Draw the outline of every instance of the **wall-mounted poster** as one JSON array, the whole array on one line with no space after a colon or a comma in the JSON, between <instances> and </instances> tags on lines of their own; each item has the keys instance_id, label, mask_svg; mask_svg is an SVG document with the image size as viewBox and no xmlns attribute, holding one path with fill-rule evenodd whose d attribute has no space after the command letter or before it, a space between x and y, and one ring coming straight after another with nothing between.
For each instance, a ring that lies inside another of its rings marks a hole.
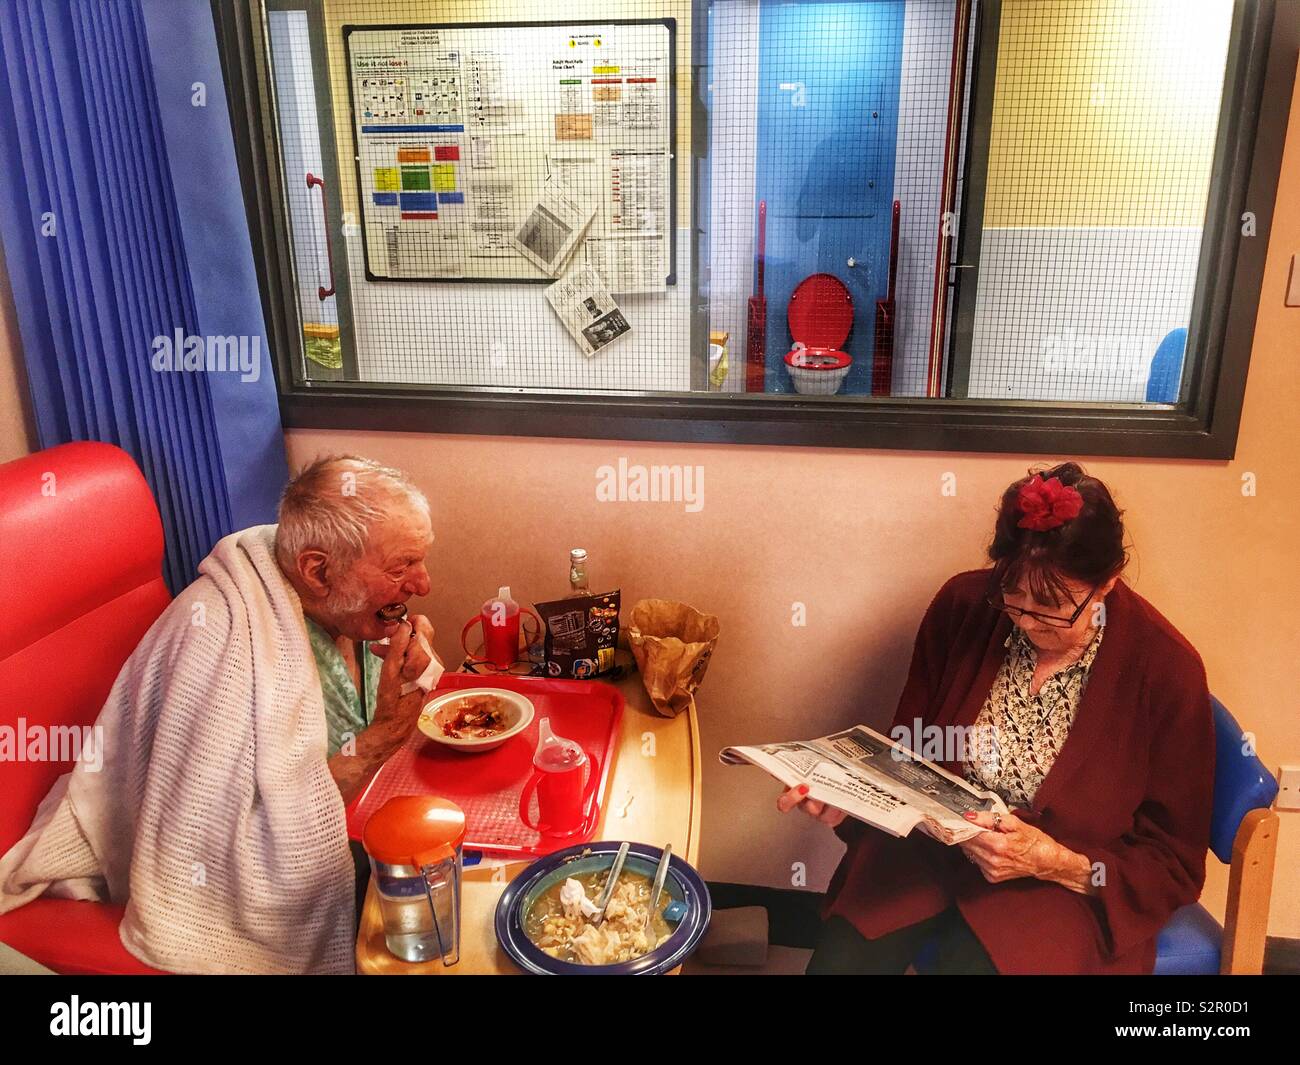
<instances>
[{"instance_id":1,"label":"wall-mounted poster","mask_svg":"<svg viewBox=\"0 0 1300 1065\"><path fill-rule=\"evenodd\" d=\"M344 26L366 272L368 280L489 280L548 281L580 265L595 268L611 293L656 292L675 282L675 21L662 19L607 22ZM589 219L557 245L537 208L546 202L576 204Z\"/></svg>"}]
</instances>

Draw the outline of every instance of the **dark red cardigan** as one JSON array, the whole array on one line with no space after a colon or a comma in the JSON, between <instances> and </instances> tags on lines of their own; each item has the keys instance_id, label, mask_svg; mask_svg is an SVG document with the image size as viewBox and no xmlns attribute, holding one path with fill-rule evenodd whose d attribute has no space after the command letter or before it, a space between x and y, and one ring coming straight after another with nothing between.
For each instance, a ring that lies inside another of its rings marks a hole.
<instances>
[{"instance_id":1,"label":"dark red cardigan","mask_svg":"<svg viewBox=\"0 0 1300 1065\"><path fill-rule=\"evenodd\" d=\"M1120 580L1106 598L1106 630L1070 734L1028 810L1017 812L1062 844L1104 865L1105 882L1097 896L1086 896L1030 877L990 885L957 847L947 847L919 833L898 840L849 818L835 831L850 845L830 884L823 916L840 915L873 939L957 905L1001 973L1149 973L1154 965L1155 936L1176 909L1197 899L1203 884L1211 818L1215 738L1204 667L1196 651L1161 614ZM1011 620L985 602L989 570L959 573L941 588L921 623L894 724L972 725L1003 661ZM943 763L960 775L960 765Z\"/></svg>"}]
</instances>

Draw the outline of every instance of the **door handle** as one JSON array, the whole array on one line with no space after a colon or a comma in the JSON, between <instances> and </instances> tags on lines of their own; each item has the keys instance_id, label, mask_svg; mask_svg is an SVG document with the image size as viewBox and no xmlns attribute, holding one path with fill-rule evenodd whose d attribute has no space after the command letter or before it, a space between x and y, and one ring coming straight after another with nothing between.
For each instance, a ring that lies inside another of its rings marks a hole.
<instances>
[{"instance_id":1,"label":"door handle","mask_svg":"<svg viewBox=\"0 0 1300 1065\"><path fill-rule=\"evenodd\" d=\"M324 231L329 269L329 287L318 286L318 299L323 302L327 298L336 294L336 286L332 250L329 237L328 204L325 192L325 182L323 178L317 177L308 171L306 178L306 184L309 190L314 187L319 187L321 191L322 213L324 225Z\"/></svg>"}]
</instances>

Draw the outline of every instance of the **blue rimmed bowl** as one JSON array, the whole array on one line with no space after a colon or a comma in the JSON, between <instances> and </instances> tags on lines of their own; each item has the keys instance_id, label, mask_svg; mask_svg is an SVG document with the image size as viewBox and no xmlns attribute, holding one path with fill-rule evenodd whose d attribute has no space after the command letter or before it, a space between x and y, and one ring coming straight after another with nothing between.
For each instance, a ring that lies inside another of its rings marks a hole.
<instances>
[{"instance_id":1,"label":"blue rimmed bowl","mask_svg":"<svg viewBox=\"0 0 1300 1065\"><path fill-rule=\"evenodd\" d=\"M674 853L663 890L686 911L669 938L653 950L630 961L608 965L590 965L567 962L553 958L531 942L524 929L524 919L540 895L568 877L610 868L622 841L601 841L578 845L555 852L532 863L507 886L498 903L495 915L496 936L503 950L524 972L545 975L658 975L676 968L695 950L708 927L711 915L711 902L707 887L697 871ZM633 842L630 847L624 869L653 880L662 852L658 847Z\"/></svg>"}]
</instances>

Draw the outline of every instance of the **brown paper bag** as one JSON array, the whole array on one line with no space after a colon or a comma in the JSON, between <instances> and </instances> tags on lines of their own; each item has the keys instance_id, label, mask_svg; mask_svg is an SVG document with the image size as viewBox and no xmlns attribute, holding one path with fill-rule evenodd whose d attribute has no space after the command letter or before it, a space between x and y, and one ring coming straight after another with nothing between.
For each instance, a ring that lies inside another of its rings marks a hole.
<instances>
[{"instance_id":1,"label":"brown paper bag","mask_svg":"<svg viewBox=\"0 0 1300 1065\"><path fill-rule=\"evenodd\" d=\"M647 691L656 710L663 716L674 717L690 706L694 693L702 682L719 634L719 623L716 616L702 613L685 604L661 599L646 599L635 603L626 626L628 641Z\"/></svg>"}]
</instances>

